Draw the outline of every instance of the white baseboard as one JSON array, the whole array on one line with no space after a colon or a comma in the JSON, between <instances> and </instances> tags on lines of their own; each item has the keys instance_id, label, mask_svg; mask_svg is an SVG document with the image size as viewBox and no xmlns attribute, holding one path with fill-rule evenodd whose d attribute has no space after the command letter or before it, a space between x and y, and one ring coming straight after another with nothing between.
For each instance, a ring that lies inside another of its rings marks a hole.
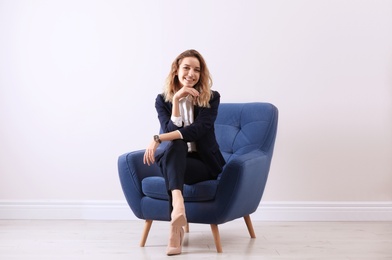
<instances>
[{"instance_id":1,"label":"white baseboard","mask_svg":"<svg viewBox=\"0 0 392 260\"><path fill-rule=\"evenodd\" d=\"M252 221L358 221L392 221L392 201L381 202L262 202L256 212L251 215ZM0 219L57 219L100 220L137 220L125 201L3 201L0 200Z\"/></svg>"},{"instance_id":2,"label":"white baseboard","mask_svg":"<svg viewBox=\"0 0 392 260\"><path fill-rule=\"evenodd\" d=\"M257 211L252 215L252 219L264 221L392 221L392 201L374 202L352 202L347 202L262 202Z\"/></svg>"}]
</instances>

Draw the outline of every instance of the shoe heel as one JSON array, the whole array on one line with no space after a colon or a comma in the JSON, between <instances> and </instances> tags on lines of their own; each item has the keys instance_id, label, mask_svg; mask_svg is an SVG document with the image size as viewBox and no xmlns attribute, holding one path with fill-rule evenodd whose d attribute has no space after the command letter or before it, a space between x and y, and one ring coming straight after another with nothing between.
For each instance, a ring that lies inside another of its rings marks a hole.
<instances>
[{"instance_id":1,"label":"shoe heel","mask_svg":"<svg viewBox=\"0 0 392 260\"><path fill-rule=\"evenodd\" d=\"M187 222L186 218L184 214L178 214L180 215L173 216L171 221L171 225L173 226L180 227L185 226Z\"/></svg>"}]
</instances>

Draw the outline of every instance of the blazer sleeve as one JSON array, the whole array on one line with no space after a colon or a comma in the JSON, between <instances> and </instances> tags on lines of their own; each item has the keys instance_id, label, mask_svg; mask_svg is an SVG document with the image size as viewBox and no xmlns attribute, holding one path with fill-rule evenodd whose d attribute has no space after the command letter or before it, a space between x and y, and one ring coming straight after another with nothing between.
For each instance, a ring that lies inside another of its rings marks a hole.
<instances>
[{"instance_id":1,"label":"blazer sleeve","mask_svg":"<svg viewBox=\"0 0 392 260\"><path fill-rule=\"evenodd\" d=\"M165 102L163 95L164 94L159 94L156 99L155 103L155 107L158 114L158 118L160 123L161 131L164 133L171 132L179 129L182 128L177 126L172 122L171 118L172 108L172 104L168 102Z\"/></svg>"},{"instance_id":2,"label":"blazer sleeve","mask_svg":"<svg viewBox=\"0 0 392 260\"><path fill-rule=\"evenodd\" d=\"M220 94L216 91L212 91L212 97L209 103L210 107L209 108L203 107L195 107L195 115L194 121L191 125L179 129L182 135L184 140L188 142L192 142L197 141L202 138L214 128L214 124L218 113L218 109L220 102ZM197 115L196 113L197 109Z\"/></svg>"},{"instance_id":3,"label":"blazer sleeve","mask_svg":"<svg viewBox=\"0 0 392 260\"><path fill-rule=\"evenodd\" d=\"M209 103L210 107L209 108L199 107L195 107L195 115L194 122L190 126L184 127L178 127L171 121L172 103L168 102L165 102L163 94L159 94L156 99L155 106L158 114L158 118L160 123L161 129L163 133L171 132L176 130L180 131L185 141L190 142L196 141L203 137L207 133L214 127L214 123L217 116L219 104L220 104L220 94L216 91L212 91L212 97Z\"/></svg>"}]
</instances>

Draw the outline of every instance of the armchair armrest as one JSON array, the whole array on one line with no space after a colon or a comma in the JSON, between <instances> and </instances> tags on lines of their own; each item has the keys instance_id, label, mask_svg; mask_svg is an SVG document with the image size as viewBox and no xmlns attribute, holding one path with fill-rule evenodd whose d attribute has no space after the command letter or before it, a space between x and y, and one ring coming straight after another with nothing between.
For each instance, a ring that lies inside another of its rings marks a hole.
<instances>
[{"instance_id":1,"label":"armchair armrest","mask_svg":"<svg viewBox=\"0 0 392 260\"><path fill-rule=\"evenodd\" d=\"M222 223L253 213L257 209L264 191L269 171L271 159L270 156L259 150L255 150L248 153L233 157L227 164L222 172L215 199L216 205L221 209L216 211L222 215L216 218Z\"/></svg>"},{"instance_id":2,"label":"armchair armrest","mask_svg":"<svg viewBox=\"0 0 392 260\"><path fill-rule=\"evenodd\" d=\"M140 150L132 152L121 155L118 159L118 168L119 176L122 188L127 201L135 215L139 218L143 218L141 209L140 204L141 199L144 195L142 191L141 180L147 177L154 176L161 176L159 167L155 164L150 166L143 164L143 160L144 150Z\"/></svg>"}]
</instances>

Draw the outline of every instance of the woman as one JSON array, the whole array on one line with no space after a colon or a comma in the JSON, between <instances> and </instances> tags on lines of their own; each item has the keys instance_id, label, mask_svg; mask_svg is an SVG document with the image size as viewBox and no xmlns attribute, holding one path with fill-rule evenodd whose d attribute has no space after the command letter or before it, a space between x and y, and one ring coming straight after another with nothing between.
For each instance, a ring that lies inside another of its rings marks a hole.
<instances>
[{"instance_id":1,"label":"woman","mask_svg":"<svg viewBox=\"0 0 392 260\"><path fill-rule=\"evenodd\" d=\"M167 250L167 255L181 254L184 232L183 227L187 222L185 212L184 198L182 193L184 184L192 184L207 180L216 179L225 162L215 138L214 124L217 114L220 101L220 93L211 90L212 82L205 60L200 53L195 50L187 50L179 55L172 63L171 70L167 78L164 93L157 96L155 105L163 134L154 135L153 139L145 151L143 160L145 164L151 165L156 161L164 176L170 200L171 220L171 228ZM156 151L161 142L169 142L167 146L158 153Z\"/></svg>"}]
</instances>

